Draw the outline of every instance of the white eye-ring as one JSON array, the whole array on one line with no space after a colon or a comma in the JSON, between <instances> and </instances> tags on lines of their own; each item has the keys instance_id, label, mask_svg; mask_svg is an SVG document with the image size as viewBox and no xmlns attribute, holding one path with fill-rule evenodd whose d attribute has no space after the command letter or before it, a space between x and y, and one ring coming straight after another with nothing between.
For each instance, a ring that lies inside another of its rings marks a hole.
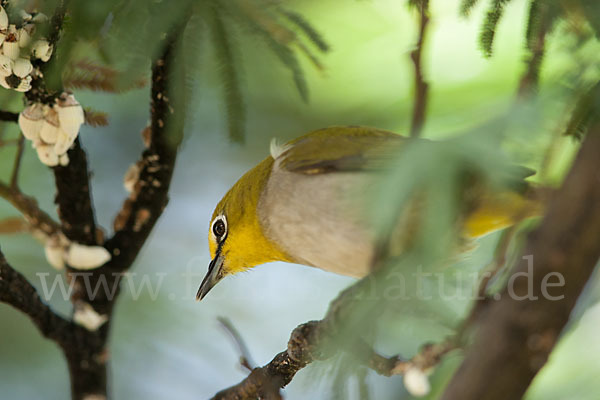
<instances>
[{"instance_id":1,"label":"white eye-ring","mask_svg":"<svg viewBox=\"0 0 600 400\"><path fill-rule=\"evenodd\" d=\"M227 233L227 221L225 216L223 215L219 215L213 220L211 231L217 240L218 241L222 241L225 237Z\"/></svg>"}]
</instances>

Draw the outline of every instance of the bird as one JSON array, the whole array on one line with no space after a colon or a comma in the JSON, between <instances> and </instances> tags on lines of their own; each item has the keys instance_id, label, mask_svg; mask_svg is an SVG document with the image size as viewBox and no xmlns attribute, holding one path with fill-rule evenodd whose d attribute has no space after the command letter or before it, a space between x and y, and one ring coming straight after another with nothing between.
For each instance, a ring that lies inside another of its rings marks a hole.
<instances>
[{"instance_id":1,"label":"bird","mask_svg":"<svg viewBox=\"0 0 600 400\"><path fill-rule=\"evenodd\" d=\"M424 139L408 138L389 131L364 126L333 126L308 133L282 145L272 140L269 155L240 178L223 197L214 210L209 227L208 240L211 259L208 270L197 292L197 300L203 299L212 288L225 277L273 261L301 264L356 278L364 277L371 272L376 248L376 228L365 211L387 164L411 140L428 141ZM473 239L514 224L526 217L539 213L539 202L525 194L523 179L534 172L523 166L516 180L522 188L486 193L475 183L467 183L466 190L475 194L476 201L464 210L460 231L465 238Z\"/></svg>"}]
</instances>

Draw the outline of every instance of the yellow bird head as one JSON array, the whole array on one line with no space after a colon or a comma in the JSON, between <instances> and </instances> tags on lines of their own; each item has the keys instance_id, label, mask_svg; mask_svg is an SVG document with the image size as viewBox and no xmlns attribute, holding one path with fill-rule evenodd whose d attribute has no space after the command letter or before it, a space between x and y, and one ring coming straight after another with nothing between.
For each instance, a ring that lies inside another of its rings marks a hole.
<instances>
[{"instance_id":1,"label":"yellow bird head","mask_svg":"<svg viewBox=\"0 0 600 400\"><path fill-rule=\"evenodd\" d=\"M228 275L244 271L254 266L273 261L289 261L288 257L273 243L266 238L258 217L257 209L261 193L266 184L273 164L273 158L269 156L243 176L225 195L214 210L210 223L208 237L210 255L212 260L209 265L209 269L197 293L197 299L201 300L215 284Z\"/></svg>"}]
</instances>

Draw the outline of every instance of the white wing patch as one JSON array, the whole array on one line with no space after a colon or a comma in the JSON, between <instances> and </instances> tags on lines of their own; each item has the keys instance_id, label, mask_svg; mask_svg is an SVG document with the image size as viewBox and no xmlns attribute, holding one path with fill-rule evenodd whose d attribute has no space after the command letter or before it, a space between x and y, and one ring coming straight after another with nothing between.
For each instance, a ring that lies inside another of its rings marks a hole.
<instances>
[{"instance_id":1,"label":"white wing patch","mask_svg":"<svg viewBox=\"0 0 600 400\"><path fill-rule=\"evenodd\" d=\"M276 160L282 155L290 149L293 145L289 144L280 144L277 138L272 138L270 144L270 153L273 159Z\"/></svg>"}]
</instances>

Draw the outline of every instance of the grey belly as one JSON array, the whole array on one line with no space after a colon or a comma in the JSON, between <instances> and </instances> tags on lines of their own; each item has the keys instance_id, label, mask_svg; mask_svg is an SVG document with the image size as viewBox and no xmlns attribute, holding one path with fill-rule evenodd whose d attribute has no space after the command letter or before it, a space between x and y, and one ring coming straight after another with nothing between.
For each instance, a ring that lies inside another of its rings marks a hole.
<instances>
[{"instance_id":1,"label":"grey belly","mask_svg":"<svg viewBox=\"0 0 600 400\"><path fill-rule=\"evenodd\" d=\"M282 249L298 263L316 267L339 274L360 277L369 274L374 248L374 233L366 213L366 203L375 183L371 173L342 172L308 175L289 172L275 167L259 202L259 217L267 238L279 244Z\"/></svg>"}]
</instances>

